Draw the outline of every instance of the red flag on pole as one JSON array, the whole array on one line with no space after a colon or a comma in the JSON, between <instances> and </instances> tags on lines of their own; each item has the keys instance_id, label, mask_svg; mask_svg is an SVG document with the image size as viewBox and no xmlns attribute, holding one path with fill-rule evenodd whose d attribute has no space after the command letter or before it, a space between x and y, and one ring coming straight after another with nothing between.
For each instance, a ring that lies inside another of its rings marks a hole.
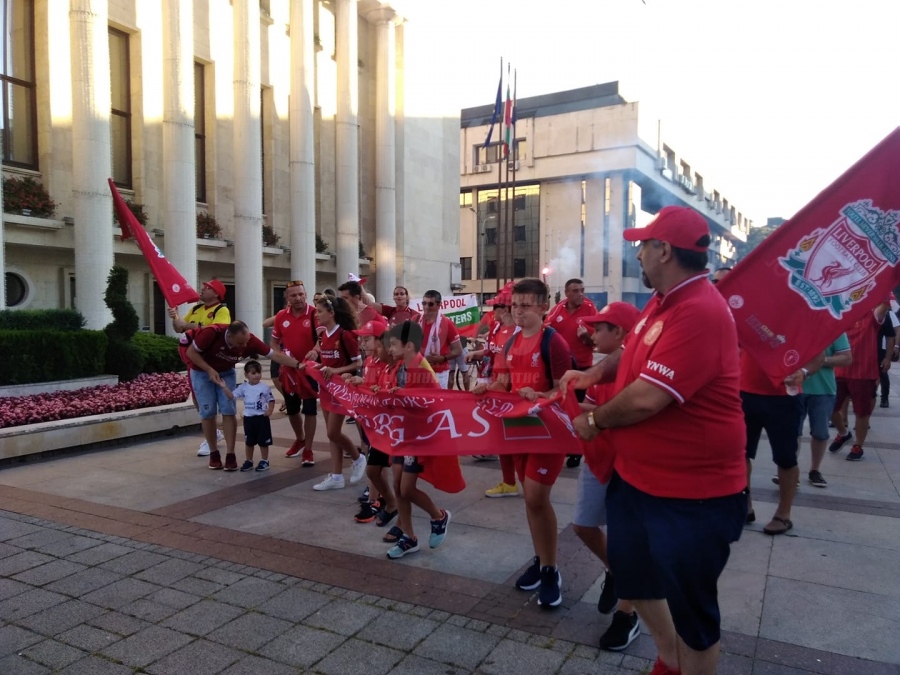
<instances>
[{"instance_id":1,"label":"red flag on pole","mask_svg":"<svg viewBox=\"0 0 900 675\"><path fill-rule=\"evenodd\" d=\"M789 220L783 224L717 284L732 310L742 345L771 377L779 379L797 370L825 348L845 330L888 297L897 282L900 257L900 131L899 127Z\"/></svg>"},{"instance_id":2,"label":"red flag on pole","mask_svg":"<svg viewBox=\"0 0 900 675\"><path fill-rule=\"evenodd\" d=\"M122 232L123 241L133 236L147 261L165 299L170 307L176 307L181 304L199 301L199 294L192 288L178 271L164 256L137 220L122 198L114 184L113 180L109 179L109 185L112 193L114 206Z\"/></svg>"}]
</instances>

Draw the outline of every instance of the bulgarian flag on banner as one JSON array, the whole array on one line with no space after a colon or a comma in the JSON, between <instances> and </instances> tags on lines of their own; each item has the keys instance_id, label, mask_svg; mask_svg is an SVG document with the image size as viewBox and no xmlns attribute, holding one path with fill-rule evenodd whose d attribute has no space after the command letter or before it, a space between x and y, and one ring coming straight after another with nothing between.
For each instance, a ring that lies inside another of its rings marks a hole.
<instances>
[{"instance_id":1,"label":"bulgarian flag on banner","mask_svg":"<svg viewBox=\"0 0 900 675\"><path fill-rule=\"evenodd\" d=\"M511 97L509 82L509 67L508 65L507 84L504 123L506 127L505 132L505 140L503 146L503 156L508 158L512 140L511 138L513 119L514 116L513 101Z\"/></svg>"},{"instance_id":2,"label":"bulgarian flag on banner","mask_svg":"<svg viewBox=\"0 0 900 675\"><path fill-rule=\"evenodd\" d=\"M475 337L481 318L481 311L475 294L465 294L442 299L440 310L442 315L453 321L458 332L464 337ZM423 313L422 298L415 298L410 300L410 308L419 313Z\"/></svg>"}]
</instances>

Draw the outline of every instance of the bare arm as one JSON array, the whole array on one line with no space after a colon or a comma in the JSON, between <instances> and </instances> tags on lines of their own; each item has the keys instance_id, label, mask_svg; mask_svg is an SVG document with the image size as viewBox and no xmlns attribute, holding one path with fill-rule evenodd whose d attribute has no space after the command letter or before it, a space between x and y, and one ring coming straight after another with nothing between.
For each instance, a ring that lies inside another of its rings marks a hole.
<instances>
[{"instance_id":1,"label":"bare arm","mask_svg":"<svg viewBox=\"0 0 900 675\"><path fill-rule=\"evenodd\" d=\"M589 423L587 413L578 416L573 421L576 430L583 439L591 440L601 429L628 426L639 423L655 415L672 403L675 399L666 391L641 379L636 379L606 404L593 410L594 426Z\"/></svg>"},{"instance_id":2,"label":"bare arm","mask_svg":"<svg viewBox=\"0 0 900 675\"><path fill-rule=\"evenodd\" d=\"M275 322L276 316L272 316L264 320L262 324L263 328L268 328L273 327Z\"/></svg>"},{"instance_id":3,"label":"bare arm","mask_svg":"<svg viewBox=\"0 0 900 675\"><path fill-rule=\"evenodd\" d=\"M823 362L823 367L829 367L833 368L838 367L846 367L852 364L852 354L850 350L839 352L825 358Z\"/></svg>"},{"instance_id":4,"label":"bare arm","mask_svg":"<svg viewBox=\"0 0 900 675\"><path fill-rule=\"evenodd\" d=\"M570 385L573 389L584 390L597 383L613 381L615 379L622 351L620 348L586 371L569 370L565 373L559 382L559 388L565 395Z\"/></svg>"}]
</instances>

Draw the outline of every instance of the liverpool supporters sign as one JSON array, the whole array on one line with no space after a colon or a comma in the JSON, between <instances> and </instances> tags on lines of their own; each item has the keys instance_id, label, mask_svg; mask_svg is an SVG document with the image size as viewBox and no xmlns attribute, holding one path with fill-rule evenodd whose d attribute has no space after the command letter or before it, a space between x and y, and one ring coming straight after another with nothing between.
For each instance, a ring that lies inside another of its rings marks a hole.
<instances>
[{"instance_id":1,"label":"liverpool supporters sign","mask_svg":"<svg viewBox=\"0 0 900 675\"><path fill-rule=\"evenodd\" d=\"M898 284L898 264L900 257L900 131L899 127L762 243L718 284L735 317L741 344L771 377L784 377L810 361L847 328L888 297L892 288Z\"/></svg>"},{"instance_id":2,"label":"liverpool supporters sign","mask_svg":"<svg viewBox=\"0 0 900 675\"><path fill-rule=\"evenodd\" d=\"M307 373L318 382L320 399L323 409L341 414L352 414L363 427L373 446L389 454L428 457L438 456L534 452L564 454L578 442L569 417L561 408L557 399L540 399L535 404L516 394L494 392L478 397L468 392L434 389L400 389L393 392L374 393L369 389L348 384L336 376L326 381L314 362L307 362Z\"/></svg>"},{"instance_id":3,"label":"liverpool supporters sign","mask_svg":"<svg viewBox=\"0 0 900 675\"><path fill-rule=\"evenodd\" d=\"M465 337L474 337L481 317L480 307L475 294L467 294L442 298L440 309L442 315L453 321L459 333ZM410 307L419 314L423 313L422 297L410 299Z\"/></svg>"}]
</instances>

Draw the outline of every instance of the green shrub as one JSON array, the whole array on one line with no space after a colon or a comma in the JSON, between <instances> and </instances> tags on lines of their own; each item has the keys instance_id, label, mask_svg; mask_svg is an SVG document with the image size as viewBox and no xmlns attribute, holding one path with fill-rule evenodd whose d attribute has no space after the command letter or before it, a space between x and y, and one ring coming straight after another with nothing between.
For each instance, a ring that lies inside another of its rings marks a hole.
<instances>
[{"instance_id":1,"label":"green shrub","mask_svg":"<svg viewBox=\"0 0 900 675\"><path fill-rule=\"evenodd\" d=\"M82 329L86 322L82 315L78 311L67 309L19 310L8 310L0 310L0 330L41 330L76 331Z\"/></svg>"},{"instance_id":2,"label":"green shrub","mask_svg":"<svg viewBox=\"0 0 900 675\"><path fill-rule=\"evenodd\" d=\"M108 283L104 298L113 315L113 321L104 328L108 341L105 369L107 373L118 375L120 381L131 381L142 372L143 358L140 350L130 341L137 331L139 322L137 314L127 297L128 273L126 269L120 266L113 266L108 277Z\"/></svg>"},{"instance_id":3,"label":"green shrub","mask_svg":"<svg viewBox=\"0 0 900 675\"><path fill-rule=\"evenodd\" d=\"M104 373L105 357L108 339L104 332L89 330L70 331L48 330L0 330L0 384L24 384L96 376Z\"/></svg>"},{"instance_id":4,"label":"green shrub","mask_svg":"<svg viewBox=\"0 0 900 675\"><path fill-rule=\"evenodd\" d=\"M141 352L143 359L143 373L153 373L178 372L186 368L178 353L178 342L176 338L148 333L136 333L131 341Z\"/></svg>"}]
</instances>

